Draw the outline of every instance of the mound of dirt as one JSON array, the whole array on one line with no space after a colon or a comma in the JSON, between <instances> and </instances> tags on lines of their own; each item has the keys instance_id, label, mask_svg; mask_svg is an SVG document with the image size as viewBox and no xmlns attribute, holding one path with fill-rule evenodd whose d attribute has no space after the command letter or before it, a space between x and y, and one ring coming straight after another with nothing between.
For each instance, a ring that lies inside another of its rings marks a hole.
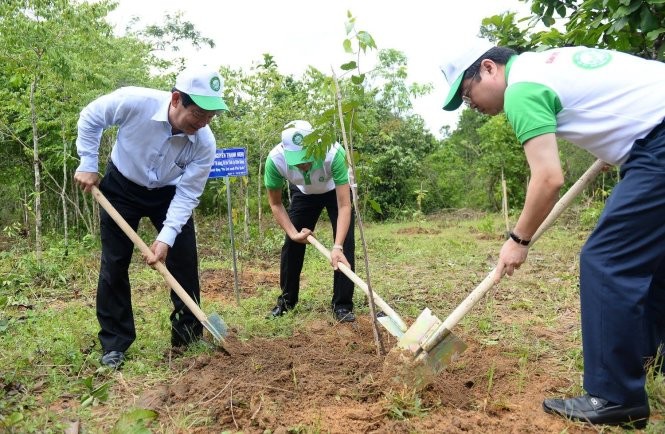
<instances>
[{"instance_id":1,"label":"mound of dirt","mask_svg":"<svg viewBox=\"0 0 665 434\"><path fill-rule=\"evenodd\" d=\"M411 432L454 433L596 432L591 428L569 423L543 413L541 403L544 396L551 396L558 387L543 371L548 362L544 357L527 372L499 345L484 347L475 342L466 342L470 347L442 373L435 377L427 387L418 391L394 381L395 364L401 361L392 357L378 356L369 319L361 316L355 323L337 324L330 320L311 323L292 337L280 339L255 339L243 342L229 336L227 348L232 356L218 352L193 358L180 357L173 360L174 381L142 392L135 405L159 411L160 422L168 423L169 415L178 414L198 415L206 419L205 428L193 426L186 432L208 433L228 430L249 433L287 433L304 427L317 432L344 433L407 433ZM389 336L384 336L386 348L391 349L396 342Z\"/></svg>"},{"instance_id":2,"label":"mound of dirt","mask_svg":"<svg viewBox=\"0 0 665 434\"><path fill-rule=\"evenodd\" d=\"M428 235L435 234L439 234L441 231L437 229L420 227L409 227L403 228L398 230L397 233L401 235L410 235L423 234Z\"/></svg>"}]
</instances>

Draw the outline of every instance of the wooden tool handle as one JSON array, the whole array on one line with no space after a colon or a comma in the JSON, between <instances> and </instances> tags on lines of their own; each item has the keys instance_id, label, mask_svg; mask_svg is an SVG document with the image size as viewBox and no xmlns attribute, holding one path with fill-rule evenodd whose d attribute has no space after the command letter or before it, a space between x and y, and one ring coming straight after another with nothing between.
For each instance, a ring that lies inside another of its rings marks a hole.
<instances>
[{"instance_id":1,"label":"wooden tool handle","mask_svg":"<svg viewBox=\"0 0 665 434\"><path fill-rule=\"evenodd\" d=\"M390 318L394 321L403 332L408 328L401 318L376 292L372 291L374 303ZM369 289L367 284L347 266L344 263L338 262L338 268L354 283L363 290L367 297L369 297ZM318 240L311 235L306 238L314 246L330 261L331 257L330 251L323 246Z\"/></svg>"},{"instance_id":2,"label":"wooden tool handle","mask_svg":"<svg viewBox=\"0 0 665 434\"><path fill-rule=\"evenodd\" d=\"M132 228L117 211L96 186L93 186L91 192L97 201L135 245L143 254L149 256L153 254L151 250ZM207 323L208 320L206 315L177 281L168 270L164 263L159 260L154 266L162 275L167 283L174 291L201 323Z\"/></svg>"},{"instance_id":3,"label":"wooden tool handle","mask_svg":"<svg viewBox=\"0 0 665 434\"><path fill-rule=\"evenodd\" d=\"M494 276L496 269L495 267L488 275L446 319L422 346L423 351L429 351L448 334L451 330L494 285ZM536 231L531 240L531 245L546 231L570 204L602 170L606 163L600 160L596 160L592 165L568 191L562 196Z\"/></svg>"}]
</instances>

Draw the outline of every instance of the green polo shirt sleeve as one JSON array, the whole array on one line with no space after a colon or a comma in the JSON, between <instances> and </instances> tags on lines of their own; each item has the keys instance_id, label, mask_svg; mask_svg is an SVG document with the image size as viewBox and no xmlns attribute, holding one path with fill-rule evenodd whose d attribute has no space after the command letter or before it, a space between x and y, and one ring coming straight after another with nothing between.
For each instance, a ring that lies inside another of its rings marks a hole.
<instances>
[{"instance_id":1,"label":"green polo shirt sleeve","mask_svg":"<svg viewBox=\"0 0 665 434\"><path fill-rule=\"evenodd\" d=\"M276 166L271 158L267 158L265 166L264 175L264 184L267 189L275 190L276 189L281 189L284 184L285 179L279 172Z\"/></svg>"},{"instance_id":2,"label":"green polo shirt sleeve","mask_svg":"<svg viewBox=\"0 0 665 434\"><path fill-rule=\"evenodd\" d=\"M346 154L344 149L340 147L333 158L331 167L332 171L334 184L337 186L347 184L349 183L348 171L345 156Z\"/></svg>"},{"instance_id":3,"label":"green polo shirt sleeve","mask_svg":"<svg viewBox=\"0 0 665 434\"><path fill-rule=\"evenodd\" d=\"M562 108L558 95L550 88L541 84L530 82L520 82L508 86L504 95L504 111L520 143L523 144L530 139L544 134L556 132L557 122L556 117Z\"/></svg>"}]
</instances>

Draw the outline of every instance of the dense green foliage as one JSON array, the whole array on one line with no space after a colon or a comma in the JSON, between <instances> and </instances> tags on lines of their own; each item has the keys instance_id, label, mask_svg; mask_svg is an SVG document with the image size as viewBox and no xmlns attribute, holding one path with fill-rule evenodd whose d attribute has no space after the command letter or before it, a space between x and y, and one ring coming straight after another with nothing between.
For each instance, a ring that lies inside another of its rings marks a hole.
<instances>
[{"instance_id":1,"label":"dense green foliage","mask_svg":"<svg viewBox=\"0 0 665 434\"><path fill-rule=\"evenodd\" d=\"M546 46L583 45L587 46L612 49L632 53L641 57L661 60L665 60L665 0L519 0L531 4L531 16L525 29L516 25L514 12L483 19L484 34L496 38L500 44L524 50ZM535 30L540 22L546 26L545 30Z\"/></svg>"},{"instance_id":2,"label":"dense green foliage","mask_svg":"<svg viewBox=\"0 0 665 434\"><path fill-rule=\"evenodd\" d=\"M0 91L0 180L4 187L0 192L0 226L7 235L22 235L34 240L38 223L46 233L61 234L68 224L78 237L96 229L96 207L70 182L78 160L75 149L76 125L79 110L94 98L127 84L168 89L187 59L180 57L167 61L161 54L169 51L181 56L187 44L191 49L216 45L178 15L165 14L164 24L141 27L137 20L120 36L115 34L106 17L115 6L110 0L92 4L67 1L6 0L0 4L0 78L5 84ZM431 91L431 84L413 84L408 81L408 59L399 50L383 49L377 52L378 63L369 70L363 69L363 55L377 47L369 33L355 29L355 19L349 14L347 37L340 46L353 58L341 67L340 83L344 126L352 145L363 214L372 219L404 218L448 208L500 209L502 196L501 179L505 178L510 209L520 209L529 173L521 149L503 115L491 119L468 110L462 111L456 130L441 139L428 132L422 118L412 112L412 100ZM343 139L332 76L312 68L299 77L281 74L277 59L267 53L248 70L222 67L230 112L211 122L220 147L246 147L250 174L246 179L232 179L234 216L237 222L244 220L248 235L259 218L258 233L262 233L263 215L269 212L262 186L263 163L269 150L279 141L281 128L291 119L311 119L324 146ZM532 0L532 15L527 22L510 13L485 19L479 33L520 50L574 43L619 49L650 57L662 58L664 30L661 26L664 3L660 1L612 1ZM211 180L205 190L198 213L223 215L226 211L226 193L224 183ZM570 182L580 175L592 159L564 143L561 154ZM107 132L99 152L102 169L115 132ZM539 21L551 27L536 31ZM590 26L594 31L579 32Z\"/></svg>"}]
</instances>

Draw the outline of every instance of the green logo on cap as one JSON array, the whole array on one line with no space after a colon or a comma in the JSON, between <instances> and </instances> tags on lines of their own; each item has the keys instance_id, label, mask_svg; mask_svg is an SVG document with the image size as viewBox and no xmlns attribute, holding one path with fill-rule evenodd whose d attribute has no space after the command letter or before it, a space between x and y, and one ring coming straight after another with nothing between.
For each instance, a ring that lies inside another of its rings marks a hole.
<instances>
[{"instance_id":1,"label":"green logo on cap","mask_svg":"<svg viewBox=\"0 0 665 434\"><path fill-rule=\"evenodd\" d=\"M319 178L319 182L324 182L325 179L324 176L322 176Z\"/></svg>"},{"instance_id":2,"label":"green logo on cap","mask_svg":"<svg viewBox=\"0 0 665 434\"><path fill-rule=\"evenodd\" d=\"M215 76L213 77L212 77L210 81L210 85L211 89L217 92L219 91L221 87L221 83L219 77Z\"/></svg>"},{"instance_id":3,"label":"green logo on cap","mask_svg":"<svg viewBox=\"0 0 665 434\"><path fill-rule=\"evenodd\" d=\"M612 57L610 53L603 50L591 49L580 51L574 54L573 58L573 62L579 67L585 69L595 69L604 66L609 63Z\"/></svg>"},{"instance_id":4,"label":"green logo on cap","mask_svg":"<svg viewBox=\"0 0 665 434\"><path fill-rule=\"evenodd\" d=\"M300 146L302 146L301 145L303 141L303 136L300 132L294 134L292 140L295 145Z\"/></svg>"}]
</instances>

